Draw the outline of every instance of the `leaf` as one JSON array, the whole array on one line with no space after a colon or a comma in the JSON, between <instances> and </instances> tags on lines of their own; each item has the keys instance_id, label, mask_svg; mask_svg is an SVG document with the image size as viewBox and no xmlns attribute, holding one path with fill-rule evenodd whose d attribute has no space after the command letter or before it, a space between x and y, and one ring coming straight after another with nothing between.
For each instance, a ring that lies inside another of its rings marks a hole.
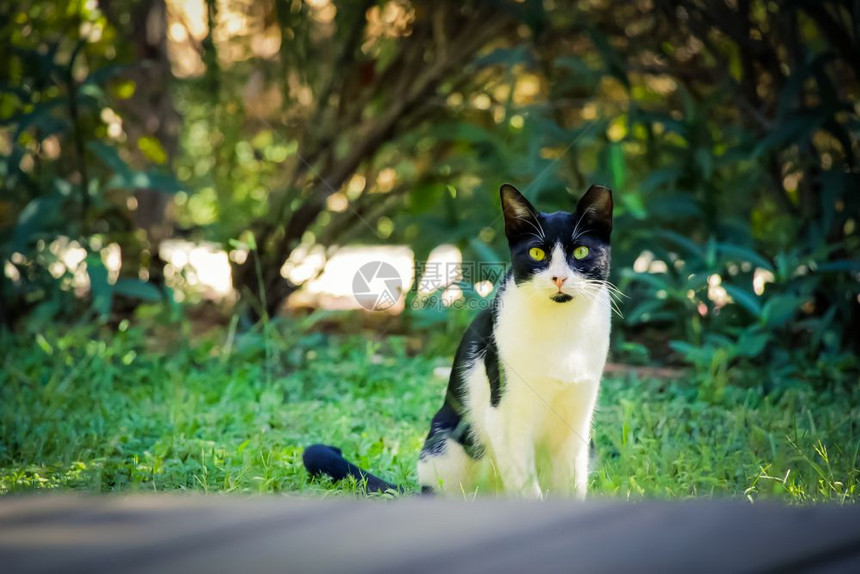
<instances>
[{"instance_id":1,"label":"leaf","mask_svg":"<svg viewBox=\"0 0 860 574\"><path fill-rule=\"evenodd\" d=\"M695 365L706 365L711 362L713 354L713 348L697 346L683 341L674 340L669 343L670 348L677 352L688 362Z\"/></svg>"},{"instance_id":2,"label":"leaf","mask_svg":"<svg viewBox=\"0 0 860 574\"><path fill-rule=\"evenodd\" d=\"M112 89L112 93L117 99L126 100L134 96L136 89L136 83L132 80L127 79L115 83Z\"/></svg>"},{"instance_id":3,"label":"leaf","mask_svg":"<svg viewBox=\"0 0 860 574\"><path fill-rule=\"evenodd\" d=\"M16 114L9 118L0 122L0 126L5 125L18 124L13 139L14 142L30 125L40 128L40 131L48 131L52 133L56 133L60 131L57 126L65 121L57 116L52 116L52 110L57 107L66 104L66 98L59 98L49 101L36 104L30 112L23 114Z\"/></svg>"},{"instance_id":4,"label":"leaf","mask_svg":"<svg viewBox=\"0 0 860 574\"><path fill-rule=\"evenodd\" d=\"M89 84L102 84L107 80L121 73L130 67L127 65L108 65L93 71L85 80L82 85Z\"/></svg>"},{"instance_id":5,"label":"leaf","mask_svg":"<svg viewBox=\"0 0 860 574\"><path fill-rule=\"evenodd\" d=\"M437 125L429 132L433 135L441 140L460 142L477 143L486 143L496 146L499 142L499 138L489 131L477 125L466 122L449 122Z\"/></svg>"},{"instance_id":6,"label":"leaf","mask_svg":"<svg viewBox=\"0 0 860 574\"><path fill-rule=\"evenodd\" d=\"M833 93L832 87L824 71L829 63L837 59L837 55L831 51L823 51L817 54L791 73L788 80L779 95L777 109L777 117L781 120L788 116L794 107L798 104L805 80L814 74L816 79L819 84L823 81L827 84L820 87Z\"/></svg>"},{"instance_id":7,"label":"leaf","mask_svg":"<svg viewBox=\"0 0 860 574\"><path fill-rule=\"evenodd\" d=\"M23 87L18 86L5 82L0 82L0 94L10 94L15 96L20 101L28 101L30 98L30 90Z\"/></svg>"},{"instance_id":8,"label":"leaf","mask_svg":"<svg viewBox=\"0 0 860 574\"><path fill-rule=\"evenodd\" d=\"M732 299L746 309L757 318L761 318L762 314L762 308L757 298L757 296L736 286L725 284L723 286Z\"/></svg>"},{"instance_id":9,"label":"leaf","mask_svg":"<svg viewBox=\"0 0 860 574\"><path fill-rule=\"evenodd\" d=\"M698 203L695 198L688 194L682 193L677 193L664 197L655 198L647 201L648 210L651 215L665 221L675 221L680 218L697 217L702 217L702 211Z\"/></svg>"},{"instance_id":10,"label":"leaf","mask_svg":"<svg viewBox=\"0 0 860 574\"><path fill-rule=\"evenodd\" d=\"M524 63L530 64L534 62L530 52L525 49L525 45L520 45L513 48L498 48L487 54L478 58L474 61L474 65L478 67L483 67L500 64L504 64L506 67Z\"/></svg>"},{"instance_id":11,"label":"leaf","mask_svg":"<svg viewBox=\"0 0 860 574\"><path fill-rule=\"evenodd\" d=\"M182 188L178 181L171 175L161 173L153 171L148 171L144 172L133 172L127 177L116 175L109 180L105 187L106 190L115 189L128 189L132 190L141 189L149 189L170 194L174 194L181 190Z\"/></svg>"},{"instance_id":12,"label":"leaf","mask_svg":"<svg viewBox=\"0 0 860 574\"><path fill-rule=\"evenodd\" d=\"M674 187L675 182L684 174L682 168L675 166L661 168L651 172L642 184L641 189L643 193L648 193L666 187Z\"/></svg>"},{"instance_id":13,"label":"leaf","mask_svg":"<svg viewBox=\"0 0 860 574\"><path fill-rule=\"evenodd\" d=\"M680 247L689 253L701 259L705 259L705 252L702 247L686 237L678 233L667 230L659 230L656 235Z\"/></svg>"},{"instance_id":14,"label":"leaf","mask_svg":"<svg viewBox=\"0 0 860 574\"><path fill-rule=\"evenodd\" d=\"M774 130L757 145L753 152L753 156L757 159L771 151L777 150L797 141L805 139L819 128L825 122L826 117L818 114L804 113L777 124Z\"/></svg>"},{"instance_id":15,"label":"leaf","mask_svg":"<svg viewBox=\"0 0 860 574\"><path fill-rule=\"evenodd\" d=\"M79 108L94 108L99 110L108 106L108 101L104 90L99 86L95 84L82 84L78 90L76 99L79 103Z\"/></svg>"},{"instance_id":16,"label":"leaf","mask_svg":"<svg viewBox=\"0 0 860 574\"><path fill-rule=\"evenodd\" d=\"M127 175L131 174L131 169L120 156L117 149L100 141L92 141L87 144L87 148L103 162L108 167L116 174Z\"/></svg>"},{"instance_id":17,"label":"leaf","mask_svg":"<svg viewBox=\"0 0 860 574\"><path fill-rule=\"evenodd\" d=\"M754 358L760 355L770 341L772 337L770 332L757 329L749 329L742 332L735 346L737 354L744 357Z\"/></svg>"},{"instance_id":18,"label":"leaf","mask_svg":"<svg viewBox=\"0 0 860 574\"><path fill-rule=\"evenodd\" d=\"M713 236L710 236L706 245L705 258L705 263L708 268L713 268L716 264L716 255L717 251L716 242Z\"/></svg>"},{"instance_id":19,"label":"leaf","mask_svg":"<svg viewBox=\"0 0 860 574\"><path fill-rule=\"evenodd\" d=\"M161 301L163 297L162 293L159 288L152 284L138 279L120 279L114 286L114 293L117 294L146 301L157 302Z\"/></svg>"},{"instance_id":20,"label":"leaf","mask_svg":"<svg viewBox=\"0 0 860 574\"><path fill-rule=\"evenodd\" d=\"M605 65L606 71L617 79L623 84L625 88L630 89L630 82L626 73L627 67L623 58L611 43L605 33L600 29L596 27L588 27L588 34L590 38L603 60Z\"/></svg>"},{"instance_id":21,"label":"leaf","mask_svg":"<svg viewBox=\"0 0 860 574\"><path fill-rule=\"evenodd\" d=\"M762 320L771 328L777 328L782 326L794 317L805 299L792 295L773 295L764 305L762 311Z\"/></svg>"},{"instance_id":22,"label":"leaf","mask_svg":"<svg viewBox=\"0 0 860 574\"><path fill-rule=\"evenodd\" d=\"M54 196L42 196L29 202L19 215L14 231L10 248L12 252L24 252L35 239L36 235L47 230L62 221L62 212L61 207L63 202L61 198Z\"/></svg>"},{"instance_id":23,"label":"leaf","mask_svg":"<svg viewBox=\"0 0 860 574\"><path fill-rule=\"evenodd\" d=\"M564 84L567 85L588 87L596 85L601 76L600 72L593 70L582 58L574 57L560 57L553 60L554 65L569 71L569 80Z\"/></svg>"},{"instance_id":24,"label":"leaf","mask_svg":"<svg viewBox=\"0 0 860 574\"><path fill-rule=\"evenodd\" d=\"M672 117L668 113L656 112L648 112L639 110L637 115L643 123L661 124L666 134L672 133L678 135L684 140L689 141L689 127L683 122Z\"/></svg>"},{"instance_id":25,"label":"leaf","mask_svg":"<svg viewBox=\"0 0 860 574\"><path fill-rule=\"evenodd\" d=\"M641 220L647 219L648 213L642 200L641 194L624 194L620 196L620 202L629 213L635 218Z\"/></svg>"},{"instance_id":26,"label":"leaf","mask_svg":"<svg viewBox=\"0 0 860 574\"><path fill-rule=\"evenodd\" d=\"M774 271L773 265L761 255L752 249L739 245L728 243L717 243L716 246L719 253L723 255L733 256L738 259L752 263L769 271Z\"/></svg>"},{"instance_id":27,"label":"leaf","mask_svg":"<svg viewBox=\"0 0 860 574\"><path fill-rule=\"evenodd\" d=\"M811 341L811 348L818 348L826 335L837 312L837 306L832 306L824 315L815 321L814 332Z\"/></svg>"},{"instance_id":28,"label":"leaf","mask_svg":"<svg viewBox=\"0 0 860 574\"><path fill-rule=\"evenodd\" d=\"M639 305L631 312L627 318L627 323L630 325L635 325L641 323L645 323L653 320L653 315L665 306L665 300L657 299L648 299Z\"/></svg>"},{"instance_id":29,"label":"leaf","mask_svg":"<svg viewBox=\"0 0 860 574\"><path fill-rule=\"evenodd\" d=\"M697 166L701 170L701 174L705 180L711 180L713 173L713 160L710 149L700 148L695 151L694 155Z\"/></svg>"},{"instance_id":30,"label":"leaf","mask_svg":"<svg viewBox=\"0 0 860 574\"><path fill-rule=\"evenodd\" d=\"M106 317L110 312L112 306L113 294L113 288L109 283L107 270L98 255L90 254L86 259L86 266L90 284L90 290L92 298L92 309L101 317Z\"/></svg>"},{"instance_id":31,"label":"leaf","mask_svg":"<svg viewBox=\"0 0 860 574\"><path fill-rule=\"evenodd\" d=\"M623 150L621 144L617 142L612 142L609 147L609 165L613 183L613 188L621 190L626 189L627 174Z\"/></svg>"},{"instance_id":32,"label":"leaf","mask_svg":"<svg viewBox=\"0 0 860 574\"><path fill-rule=\"evenodd\" d=\"M668 289L670 284L665 280L666 274L646 273L638 273L628 268L626 268L621 271L623 277L632 281L638 281L652 286L655 290Z\"/></svg>"},{"instance_id":33,"label":"leaf","mask_svg":"<svg viewBox=\"0 0 860 574\"><path fill-rule=\"evenodd\" d=\"M684 289L689 290L691 289L695 291L706 286L710 274L709 270L704 272L694 273L689 275L684 282Z\"/></svg>"},{"instance_id":34,"label":"leaf","mask_svg":"<svg viewBox=\"0 0 860 574\"><path fill-rule=\"evenodd\" d=\"M821 263L817 264L816 269L817 272L860 272L860 260L849 260L839 260Z\"/></svg>"},{"instance_id":35,"label":"leaf","mask_svg":"<svg viewBox=\"0 0 860 574\"><path fill-rule=\"evenodd\" d=\"M480 261L489 262L497 262L504 261L500 257L491 247L481 240L473 237L469 241L469 246L479 257Z\"/></svg>"},{"instance_id":36,"label":"leaf","mask_svg":"<svg viewBox=\"0 0 860 574\"><path fill-rule=\"evenodd\" d=\"M147 159L158 165L162 165L166 163L167 159L167 154L160 141L156 138L152 136L144 136L138 139L138 147Z\"/></svg>"},{"instance_id":37,"label":"leaf","mask_svg":"<svg viewBox=\"0 0 860 574\"><path fill-rule=\"evenodd\" d=\"M113 147L98 141L88 142L88 149L95 155L108 167L114 172L113 177L106 183L105 190L118 189L150 189L167 193L174 194L181 190L181 186L174 176L153 170L137 171L130 168L120 156L117 150Z\"/></svg>"}]
</instances>

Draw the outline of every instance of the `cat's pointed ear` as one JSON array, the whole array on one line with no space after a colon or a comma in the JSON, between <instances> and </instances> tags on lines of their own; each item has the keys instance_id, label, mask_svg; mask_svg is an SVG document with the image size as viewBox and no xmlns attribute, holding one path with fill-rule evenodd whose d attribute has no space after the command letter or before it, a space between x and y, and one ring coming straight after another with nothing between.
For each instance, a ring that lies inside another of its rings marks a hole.
<instances>
[{"instance_id":1,"label":"cat's pointed ear","mask_svg":"<svg viewBox=\"0 0 860 574\"><path fill-rule=\"evenodd\" d=\"M612 191L608 188L597 185L592 185L578 203L576 209L577 219L583 229L588 229L603 236L608 239L612 230L613 204Z\"/></svg>"},{"instance_id":2,"label":"cat's pointed ear","mask_svg":"<svg viewBox=\"0 0 860 574\"><path fill-rule=\"evenodd\" d=\"M525 232L533 232L538 227L536 219L537 211L518 189L509 184L503 184L500 189L501 202L505 223L505 230L506 236L510 239Z\"/></svg>"}]
</instances>

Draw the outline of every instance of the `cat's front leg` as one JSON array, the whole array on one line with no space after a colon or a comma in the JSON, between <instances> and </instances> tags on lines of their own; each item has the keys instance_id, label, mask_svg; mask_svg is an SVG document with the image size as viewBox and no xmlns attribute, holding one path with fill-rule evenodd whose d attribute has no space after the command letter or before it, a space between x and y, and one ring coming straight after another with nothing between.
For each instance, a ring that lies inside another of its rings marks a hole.
<instances>
[{"instance_id":1,"label":"cat's front leg","mask_svg":"<svg viewBox=\"0 0 860 574\"><path fill-rule=\"evenodd\" d=\"M580 500L585 500L588 486L589 462L589 450L588 445L580 447L575 455L574 464L574 487L575 497Z\"/></svg>"},{"instance_id":2,"label":"cat's front leg","mask_svg":"<svg viewBox=\"0 0 860 574\"><path fill-rule=\"evenodd\" d=\"M534 446L523 441L516 440L512 441L493 441L495 463L506 493L527 498L539 499L543 497L537 476L534 452Z\"/></svg>"},{"instance_id":3,"label":"cat's front leg","mask_svg":"<svg viewBox=\"0 0 860 574\"><path fill-rule=\"evenodd\" d=\"M487 418L487 431L496 471L500 478L505 492L512 495L540 499L543 495L538 480L535 459L535 451L533 435L528 428L512 424L510 417L505 417L498 411L492 411Z\"/></svg>"},{"instance_id":4,"label":"cat's front leg","mask_svg":"<svg viewBox=\"0 0 860 574\"><path fill-rule=\"evenodd\" d=\"M588 483L590 436L592 416L599 382L585 382L569 386L555 397L555 404L560 417L553 425L548 425L550 439L551 479L551 493L560 496L568 496L572 494L579 499L585 499Z\"/></svg>"},{"instance_id":5,"label":"cat's front leg","mask_svg":"<svg viewBox=\"0 0 860 574\"><path fill-rule=\"evenodd\" d=\"M588 436L581 437L570 433L565 439L557 442L551 453L550 495L554 496L567 497L573 495L580 500L585 498L587 490L589 457Z\"/></svg>"}]
</instances>

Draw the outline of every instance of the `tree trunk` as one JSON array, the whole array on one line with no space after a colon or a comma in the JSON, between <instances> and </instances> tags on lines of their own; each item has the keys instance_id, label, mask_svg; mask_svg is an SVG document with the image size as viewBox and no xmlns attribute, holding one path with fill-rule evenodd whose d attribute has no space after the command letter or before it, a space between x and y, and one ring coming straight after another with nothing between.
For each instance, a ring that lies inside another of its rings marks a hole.
<instances>
[{"instance_id":1,"label":"tree trunk","mask_svg":"<svg viewBox=\"0 0 860 574\"><path fill-rule=\"evenodd\" d=\"M255 234L258 251L250 255L244 263L233 265L233 281L245 311L253 321L264 315L274 316L286 300L298 287L281 276L281 267L326 207L326 199L341 188L361 166L373 158L382 145L393 140L403 129L409 118L422 115L435 106L431 100L443 83L460 72L478 51L514 24L513 18L481 3L472 6L471 11L463 11L460 2L436 4L432 10L417 10L412 34L403 39L399 55L364 92L354 94L350 88L361 83L350 81L365 68L351 58L363 34L348 34L343 53L335 65L332 82L321 90L311 129L307 130L299 147L299 158L287 189L271 196L269 216L250 225ZM387 103L375 116L365 120L364 108L381 100ZM362 31L366 23L364 10L355 24ZM338 105L329 110L330 94L338 94ZM334 157L332 149L349 149L343 157ZM396 70L388 82L380 80L391 70ZM346 69L337 68L341 62L354 62ZM322 177L313 174L315 161L318 168ZM297 207L292 203L296 197L302 198ZM353 106L343 110L344 101Z\"/></svg>"},{"instance_id":2,"label":"tree trunk","mask_svg":"<svg viewBox=\"0 0 860 574\"><path fill-rule=\"evenodd\" d=\"M131 59L137 63L125 76L135 82L135 94L122 104L119 111L125 120L124 127L131 143L147 136L156 138L165 152L164 167L170 169L177 150L180 117L173 104L169 88L172 82L171 69L167 51L167 8L164 0L143 0L134 4L130 21L124 26L118 18L120 5L114 13L112 0L101 0L101 6L119 33L125 32L128 48L132 50ZM136 207L131 214L135 229L142 230L145 236L145 242L130 241L122 247L122 276L137 277L142 271L153 284L162 285L164 264L159 255L161 242L172 235L173 227L168 208L172 200L168 194L154 189L141 189L134 192ZM143 164L151 162L141 155L138 160Z\"/></svg>"}]
</instances>

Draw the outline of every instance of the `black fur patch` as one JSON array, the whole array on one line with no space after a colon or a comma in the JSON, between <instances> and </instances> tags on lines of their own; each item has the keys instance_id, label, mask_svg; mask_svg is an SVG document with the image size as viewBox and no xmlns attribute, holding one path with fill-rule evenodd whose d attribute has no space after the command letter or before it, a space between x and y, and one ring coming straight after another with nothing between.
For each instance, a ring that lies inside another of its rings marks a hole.
<instances>
[{"instance_id":1,"label":"black fur patch","mask_svg":"<svg viewBox=\"0 0 860 574\"><path fill-rule=\"evenodd\" d=\"M499 364L498 350L494 340L487 346L484 358L484 363L490 387L490 398L491 406L496 407L499 405L504 389L504 382L502 376L502 370Z\"/></svg>"},{"instance_id":2,"label":"black fur patch","mask_svg":"<svg viewBox=\"0 0 860 574\"><path fill-rule=\"evenodd\" d=\"M549 266L551 254L556 244L561 245L570 267L590 279L605 280L609 277L610 265L610 238L612 227L612 196L608 189L593 185L579 202L574 212L543 213L536 210L526 198L511 186L503 186L501 193L505 216L505 229L510 249L514 280L519 285L530 281L534 275ZM542 261L536 261L529 256L529 250L535 247L543 249L548 256ZM586 246L589 251L585 258L578 260L572 255L577 246Z\"/></svg>"},{"instance_id":3,"label":"black fur patch","mask_svg":"<svg viewBox=\"0 0 860 574\"><path fill-rule=\"evenodd\" d=\"M471 427L461 415L454 411L453 407L446 401L442 408L435 415L431 423L431 427L420 455L422 460L443 454L445 449L447 439L451 439L461 445L467 454L474 459L479 460L484 455L484 448L474 438Z\"/></svg>"}]
</instances>

